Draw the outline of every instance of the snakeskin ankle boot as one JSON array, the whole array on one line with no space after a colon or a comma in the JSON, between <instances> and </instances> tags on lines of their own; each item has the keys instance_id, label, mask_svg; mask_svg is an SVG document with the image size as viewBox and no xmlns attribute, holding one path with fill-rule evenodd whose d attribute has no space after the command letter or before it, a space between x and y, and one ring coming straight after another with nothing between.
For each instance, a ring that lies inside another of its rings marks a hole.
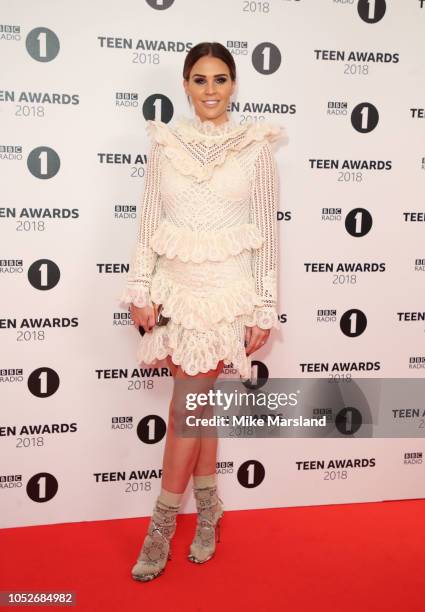
<instances>
[{"instance_id":1,"label":"snakeskin ankle boot","mask_svg":"<svg viewBox=\"0 0 425 612\"><path fill-rule=\"evenodd\" d=\"M169 506L157 499L144 542L136 563L131 570L132 576L135 580L144 581L152 580L162 574L168 559L171 559L170 542L176 530L176 517L180 506Z\"/></svg>"},{"instance_id":2,"label":"snakeskin ankle boot","mask_svg":"<svg viewBox=\"0 0 425 612\"><path fill-rule=\"evenodd\" d=\"M217 495L217 485L212 487L196 488L193 489L198 513L197 518L197 525L194 539L190 547L188 559L195 563L203 563L211 559L215 552L216 544L216 532L218 537L217 541L220 542L220 522L224 512L224 508L222 500Z\"/></svg>"}]
</instances>

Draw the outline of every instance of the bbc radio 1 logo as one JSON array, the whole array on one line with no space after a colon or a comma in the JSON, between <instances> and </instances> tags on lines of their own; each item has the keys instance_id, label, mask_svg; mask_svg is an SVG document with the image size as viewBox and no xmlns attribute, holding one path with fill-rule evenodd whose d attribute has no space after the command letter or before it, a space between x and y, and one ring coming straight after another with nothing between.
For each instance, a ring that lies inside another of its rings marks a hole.
<instances>
[{"instance_id":1,"label":"bbc radio 1 logo","mask_svg":"<svg viewBox=\"0 0 425 612\"><path fill-rule=\"evenodd\" d=\"M170 122L174 114L174 107L170 99L165 94L156 93L147 97L143 103L142 108L143 117L147 120L161 121L165 123Z\"/></svg>"},{"instance_id":2,"label":"bbc radio 1 logo","mask_svg":"<svg viewBox=\"0 0 425 612\"><path fill-rule=\"evenodd\" d=\"M58 36L50 29L46 27L38 27L31 30L27 35L25 43L28 54L35 60L39 62L49 62L56 58L60 49L60 44Z\"/></svg>"},{"instance_id":3,"label":"bbc radio 1 logo","mask_svg":"<svg viewBox=\"0 0 425 612\"><path fill-rule=\"evenodd\" d=\"M141 106L142 113L145 120L161 121L165 123L169 123L174 115L174 107L172 102L168 96L160 93L155 93L150 95L142 102L138 93L121 91L115 93L115 106L122 108L138 108Z\"/></svg>"},{"instance_id":4,"label":"bbc radio 1 logo","mask_svg":"<svg viewBox=\"0 0 425 612\"><path fill-rule=\"evenodd\" d=\"M352 209L346 216L345 219L345 228L348 234L353 237L362 237L368 234L372 227L373 222L371 213L367 209L360 207Z\"/></svg>"},{"instance_id":5,"label":"bbc radio 1 logo","mask_svg":"<svg viewBox=\"0 0 425 612\"><path fill-rule=\"evenodd\" d=\"M145 444L156 444L164 438L167 428L166 424L163 418L155 414L150 414L141 419L137 426L137 435L139 440Z\"/></svg>"},{"instance_id":6,"label":"bbc radio 1 logo","mask_svg":"<svg viewBox=\"0 0 425 612\"><path fill-rule=\"evenodd\" d=\"M357 132L364 133L368 133L374 130L378 124L379 120L379 113L375 105L369 102L361 102L354 107L350 117L352 126ZM348 103L344 101L337 101L328 101L326 114L335 117L343 117L348 115Z\"/></svg>"},{"instance_id":7,"label":"bbc radio 1 logo","mask_svg":"<svg viewBox=\"0 0 425 612\"><path fill-rule=\"evenodd\" d=\"M136 428L137 437L142 442L146 444L156 444L164 438L167 428L164 419L157 415L151 414L141 419ZM134 420L132 416L115 416L111 418L111 429L116 430L130 430L134 429Z\"/></svg>"},{"instance_id":8,"label":"bbc radio 1 logo","mask_svg":"<svg viewBox=\"0 0 425 612\"><path fill-rule=\"evenodd\" d=\"M57 479L51 473L41 472L33 475L29 480L26 487L26 491L29 498L33 501L39 503L43 503L49 501L55 497L59 487Z\"/></svg>"},{"instance_id":9,"label":"bbc radio 1 logo","mask_svg":"<svg viewBox=\"0 0 425 612\"><path fill-rule=\"evenodd\" d=\"M348 406L339 411L335 416L335 426L337 430L340 434L344 436L348 436L353 435L359 431L363 424L363 417L361 412L357 408L352 406Z\"/></svg>"},{"instance_id":10,"label":"bbc radio 1 logo","mask_svg":"<svg viewBox=\"0 0 425 612\"><path fill-rule=\"evenodd\" d=\"M351 124L355 130L361 133L368 133L374 130L378 124L379 120L379 114L377 109L371 102L362 102L355 106L351 114Z\"/></svg>"},{"instance_id":11,"label":"bbc radio 1 logo","mask_svg":"<svg viewBox=\"0 0 425 612\"><path fill-rule=\"evenodd\" d=\"M379 112L375 105L369 102L361 102L354 107L351 113L351 125L357 132L364 133L368 133L372 131L377 127L379 120ZM328 101L326 114L335 117L342 117L348 115L348 103L344 101Z\"/></svg>"},{"instance_id":12,"label":"bbc radio 1 logo","mask_svg":"<svg viewBox=\"0 0 425 612\"><path fill-rule=\"evenodd\" d=\"M341 317L340 322L340 328L343 334L348 337L357 337L361 335L366 330L367 324L367 318L364 312L359 309L353 308L344 313Z\"/></svg>"},{"instance_id":13,"label":"bbc radio 1 logo","mask_svg":"<svg viewBox=\"0 0 425 612\"><path fill-rule=\"evenodd\" d=\"M27 384L29 390L32 395L39 398L46 398L51 396L56 393L60 385L60 378L57 372L51 368L47 367L39 367L31 372Z\"/></svg>"},{"instance_id":14,"label":"bbc radio 1 logo","mask_svg":"<svg viewBox=\"0 0 425 612\"><path fill-rule=\"evenodd\" d=\"M53 178L58 173L61 166L60 158L57 152L53 149L47 146L39 146L34 149L28 154L27 161L27 167L32 176L44 180ZM23 160L23 149L22 145L10 145L0 144L0 160L19 161Z\"/></svg>"},{"instance_id":15,"label":"bbc radio 1 logo","mask_svg":"<svg viewBox=\"0 0 425 612\"><path fill-rule=\"evenodd\" d=\"M240 485L246 488L254 488L260 485L264 481L265 475L265 470L264 466L260 461L256 460L248 460L243 463L239 466L237 473L237 479Z\"/></svg>"},{"instance_id":16,"label":"bbc radio 1 logo","mask_svg":"<svg viewBox=\"0 0 425 612\"><path fill-rule=\"evenodd\" d=\"M349 211L344 218L344 224L346 232L353 237L360 238L366 236L371 230L373 223L373 219L370 211L362 207L357 207ZM323 207L321 210L321 221L330 222L335 222L342 221L342 208L338 207Z\"/></svg>"},{"instance_id":17,"label":"bbc radio 1 logo","mask_svg":"<svg viewBox=\"0 0 425 612\"><path fill-rule=\"evenodd\" d=\"M359 17L366 23L373 24L379 22L384 16L386 12L386 0L358 0L357 9Z\"/></svg>"},{"instance_id":18,"label":"bbc radio 1 logo","mask_svg":"<svg viewBox=\"0 0 425 612\"><path fill-rule=\"evenodd\" d=\"M49 147L45 146L41 146L32 150L28 156L27 161L27 165L28 169L33 176L40 179L49 179L55 176L59 172L60 166L60 158L56 151Z\"/></svg>"},{"instance_id":19,"label":"bbc radio 1 logo","mask_svg":"<svg viewBox=\"0 0 425 612\"><path fill-rule=\"evenodd\" d=\"M51 290L53 288L57 285L60 279L60 270L58 266L54 261L47 259L40 259L33 262L28 269L27 276L29 282L33 288L43 291Z\"/></svg>"},{"instance_id":20,"label":"bbc radio 1 logo","mask_svg":"<svg viewBox=\"0 0 425 612\"><path fill-rule=\"evenodd\" d=\"M282 60L281 52L277 46L270 42L262 42L255 47L252 54L252 64L255 70L261 74L267 75L275 73L280 67Z\"/></svg>"},{"instance_id":21,"label":"bbc radio 1 logo","mask_svg":"<svg viewBox=\"0 0 425 612\"><path fill-rule=\"evenodd\" d=\"M365 331L367 324L367 319L365 314L358 309L351 309L342 314L340 321L340 328L344 335L351 337L356 337L360 335ZM338 314L337 309L331 308L319 308L316 312L316 323L336 323Z\"/></svg>"}]
</instances>

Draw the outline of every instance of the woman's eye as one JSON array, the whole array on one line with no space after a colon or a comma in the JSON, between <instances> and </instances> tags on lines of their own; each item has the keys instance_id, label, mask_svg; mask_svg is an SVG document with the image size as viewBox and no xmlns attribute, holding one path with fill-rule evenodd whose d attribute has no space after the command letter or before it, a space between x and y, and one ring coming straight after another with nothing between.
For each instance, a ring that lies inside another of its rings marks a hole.
<instances>
[{"instance_id":1,"label":"woman's eye","mask_svg":"<svg viewBox=\"0 0 425 612\"><path fill-rule=\"evenodd\" d=\"M217 83L222 84L226 82L227 81L226 77L220 77L216 79ZM203 84L205 83L205 79L201 78L195 78L194 80L196 84Z\"/></svg>"}]
</instances>

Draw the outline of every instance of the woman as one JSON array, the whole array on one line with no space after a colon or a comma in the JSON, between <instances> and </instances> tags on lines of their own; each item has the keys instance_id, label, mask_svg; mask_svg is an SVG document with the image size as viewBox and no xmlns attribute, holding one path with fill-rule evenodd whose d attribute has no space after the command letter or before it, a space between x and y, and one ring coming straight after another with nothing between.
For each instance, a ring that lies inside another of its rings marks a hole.
<instances>
[{"instance_id":1,"label":"woman","mask_svg":"<svg viewBox=\"0 0 425 612\"><path fill-rule=\"evenodd\" d=\"M176 389L178 381L197 381L203 390L211 388L225 365L231 364L246 378L250 371L249 356L267 342L272 327L279 327L276 308L277 286L277 225L278 177L270 142L285 135L284 128L266 122L238 124L228 117L227 108L236 84L236 71L233 56L222 44L205 42L194 46L186 56L183 71L183 84L194 110L193 118L180 117L173 126L157 121L148 121L146 126L152 142L147 168L138 237L125 289L119 300L123 307L130 305L133 323L144 330L138 353L138 361L151 364L165 358L174 378L174 390L170 405L161 488L137 562L131 570L136 580L151 580L161 574L170 556L170 542L176 528L176 518L186 486L192 474L198 516L195 535L189 551L189 560L199 563L209 560L215 552L215 537L225 507L217 494L216 473L217 437L178 437L175 430L177 411L184 412L183 402Z\"/></svg>"}]
</instances>

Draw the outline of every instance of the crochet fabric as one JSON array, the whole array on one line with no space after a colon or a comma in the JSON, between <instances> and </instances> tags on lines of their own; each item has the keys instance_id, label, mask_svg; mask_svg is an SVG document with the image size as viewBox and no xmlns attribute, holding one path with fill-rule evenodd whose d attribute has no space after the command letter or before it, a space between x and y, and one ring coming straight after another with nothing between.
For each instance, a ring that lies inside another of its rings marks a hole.
<instances>
[{"instance_id":1,"label":"crochet fabric","mask_svg":"<svg viewBox=\"0 0 425 612\"><path fill-rule=\"evenodd\" d=\"M238 370L242 377L249 376L250 364L244 348L245 326L257 325L264 329L278 327L277 304L278 243L277 236L277 207L279 199L279 184L276 164L270 143L280 138L287 138L285 128L265 121L240 125L231 118L217 126L211 121L201 121L196 114L193 118L179 117L173 125L151 120L146 121L146 128L151 140L151 149L147 163L138 234L124 290L118 299L121 307L126 308L132 303L140 307L153 303L164 305L162 314L171 319L166 326L156 327L141 337L137 358L139 363L155 364L169 354L190 376L216 368L220 359Z\"/></svg>"}]
</instances>

